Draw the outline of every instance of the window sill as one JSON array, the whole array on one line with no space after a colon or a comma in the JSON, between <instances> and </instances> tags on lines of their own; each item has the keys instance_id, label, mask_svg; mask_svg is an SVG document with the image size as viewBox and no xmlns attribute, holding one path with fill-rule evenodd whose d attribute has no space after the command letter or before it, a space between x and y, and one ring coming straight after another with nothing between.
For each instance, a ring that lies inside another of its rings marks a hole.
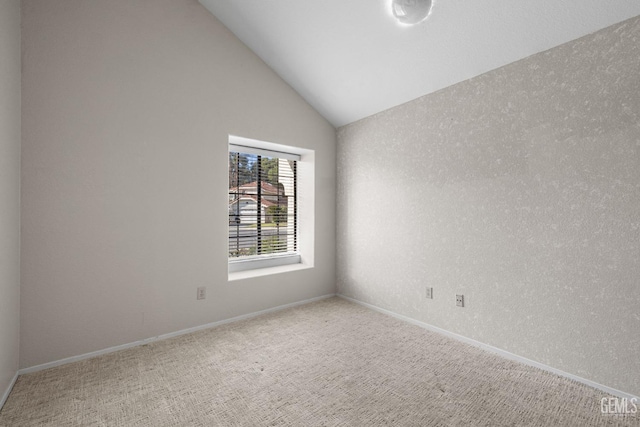
<instances>
[{"instance_id":1,"label":"window sill","mask_svg":"<svg viewBox=\"0 0 640 427\"><path fill-rule=\"evenodd\" d=\"M233 281L252 278L264 276L308 269L313 268L311 265L300 263L292 264L272 267L262 268L233 272L228 272L228 281Z\"/></svg>"},{"instance_id":2,"label":"window sill","mask_svg":"<svg viewBox=\"0 0 640 427\"><path fill-rule=\"evenodd\" d=\"M284 253L286 254L235 258L229 259L228 269L229 273L274 267L301 263L301 256L297 253Z\"/></svg>"}]
</instances>

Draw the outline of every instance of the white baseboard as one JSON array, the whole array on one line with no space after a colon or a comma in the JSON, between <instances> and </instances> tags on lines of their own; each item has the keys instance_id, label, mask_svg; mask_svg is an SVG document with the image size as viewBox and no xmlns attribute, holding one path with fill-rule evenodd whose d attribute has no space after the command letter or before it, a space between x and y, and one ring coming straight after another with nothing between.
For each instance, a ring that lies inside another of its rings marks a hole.
<instances>
[{"instance_id":1,"label":"white baseboard","mask_svg":"<svg viewBox=\"0 0 640 427\"><path fill-rule=\"evenodd\" d=\"M194 332L248 319L262 315L306 304L336 296L335 293L326 295L275 307L219 321L153 337L121 345L58 360L26 368L20 369L17 374L21 375L31 373L58 366L111 353L122 350L143 345L162 340Z\"/></svg>"},{"instance_id":2,"label":"white baseboard","mask_svg":"<svg viewBox=\"0 0 640 427\"><path fill-rule=\"evenodd\" d=\"M602 391L610 395L630 399L638 399L638 397L633 395L595 382L560 370L492 346L457 334L397 313L340 294L336 296L387 315L388 315L431 331L471 345L511 360L568 378L591 387Z\"/></svg>"},{"instance_id":3,"label":"white baseboard","mask_svg":"<svg viewBox=\"0 0 640 427\"><path fill-rule=\"evenodd\" d=\"M20 373L16 372L8 387L5 391L0 399L0 410L1 410L5 403L19 375L19 374Z\"/></svg>"}]
</instances>

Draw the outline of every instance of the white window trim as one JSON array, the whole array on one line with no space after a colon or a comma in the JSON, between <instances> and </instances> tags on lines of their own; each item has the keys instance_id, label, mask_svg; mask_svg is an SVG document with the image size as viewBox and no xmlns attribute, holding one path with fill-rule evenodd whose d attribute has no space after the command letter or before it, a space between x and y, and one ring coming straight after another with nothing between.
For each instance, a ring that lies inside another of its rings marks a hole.
<instances>
[{"instance_id":1,"label":"white window trim","mask_svg":"<svg viewBox=\"0 0 640 427\"><path fill-rule=\"evenodd\" d=\"M229 152L239 152L247 154L255 154L255 155L271 157L275 155L279 158L290 160L300 161L302 157L298 154L273 150L269 150L255 147L251 146L235 144L229 143Z\"/></svg>"},{"instance_id":2,"label":"white window trim","mask_svg":"<svg viewBox=\"0 0 640 427\"><path fill-rule=\"evenodd\" d=\"M263 268L267 268L286 265L301 263L301 257L299 253L287 253L275 255L252 257L248 257L236 259L229 259L229 264L228 269L229 273Z\"/></svg>"},{"instance_id":3,"label":"white window trim","mask_svg":"<svg viewBox=\"0 0 640 427\"><path fill-rule=\"evenodd\" d=\"M297 161L298 187L298 206L297 249L296 253L292 253L236 259L228 259L228 277L229 281L297 270L305 268L312 268L314 264L315 210L315 151L306 149L247 138L233 135L229 135L229 143L228 152L238 151L251 154L265 155L272 155L276 153L279 157ZM228 195L226 199L228 205Z\"/></svg>"}]
</instances>

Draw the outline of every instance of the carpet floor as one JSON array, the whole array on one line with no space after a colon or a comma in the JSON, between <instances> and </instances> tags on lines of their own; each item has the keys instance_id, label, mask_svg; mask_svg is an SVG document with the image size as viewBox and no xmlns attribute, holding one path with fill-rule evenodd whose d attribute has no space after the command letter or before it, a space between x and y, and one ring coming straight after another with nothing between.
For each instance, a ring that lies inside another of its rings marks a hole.
<instances>
[{"instance_id":1,"label":"carpet floor","mask_svg":"<svg viewBox=\"0 0 640 427\"><path fill-rule=\"evenodd\" d=\"M605 393L565 378L509 360L338 298L317 302L25 375L19 377L0 415L0 426L373 426L380 425L403 426L593 426L640 425L639 415L602 415L599 402Z\"/></svg>"}]
</instances>

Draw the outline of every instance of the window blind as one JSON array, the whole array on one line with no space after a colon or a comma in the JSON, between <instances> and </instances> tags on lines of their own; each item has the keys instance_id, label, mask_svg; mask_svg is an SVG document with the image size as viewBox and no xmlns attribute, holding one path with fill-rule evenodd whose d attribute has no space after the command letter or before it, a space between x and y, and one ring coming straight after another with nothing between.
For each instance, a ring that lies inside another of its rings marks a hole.
<instances>
[{"instance_id":1,"label":"window blind","mask_svg":"<svg viewBox=\"0 0 640 427\"><path fill-rule=\"evenodd\" d=\"M235 260L281 256L285 254L295 254L297 249L297 161L300 157L295 154L284 153L249 147L230 145L229 150L229 260Z\"/></svg>"}]
</instances>

